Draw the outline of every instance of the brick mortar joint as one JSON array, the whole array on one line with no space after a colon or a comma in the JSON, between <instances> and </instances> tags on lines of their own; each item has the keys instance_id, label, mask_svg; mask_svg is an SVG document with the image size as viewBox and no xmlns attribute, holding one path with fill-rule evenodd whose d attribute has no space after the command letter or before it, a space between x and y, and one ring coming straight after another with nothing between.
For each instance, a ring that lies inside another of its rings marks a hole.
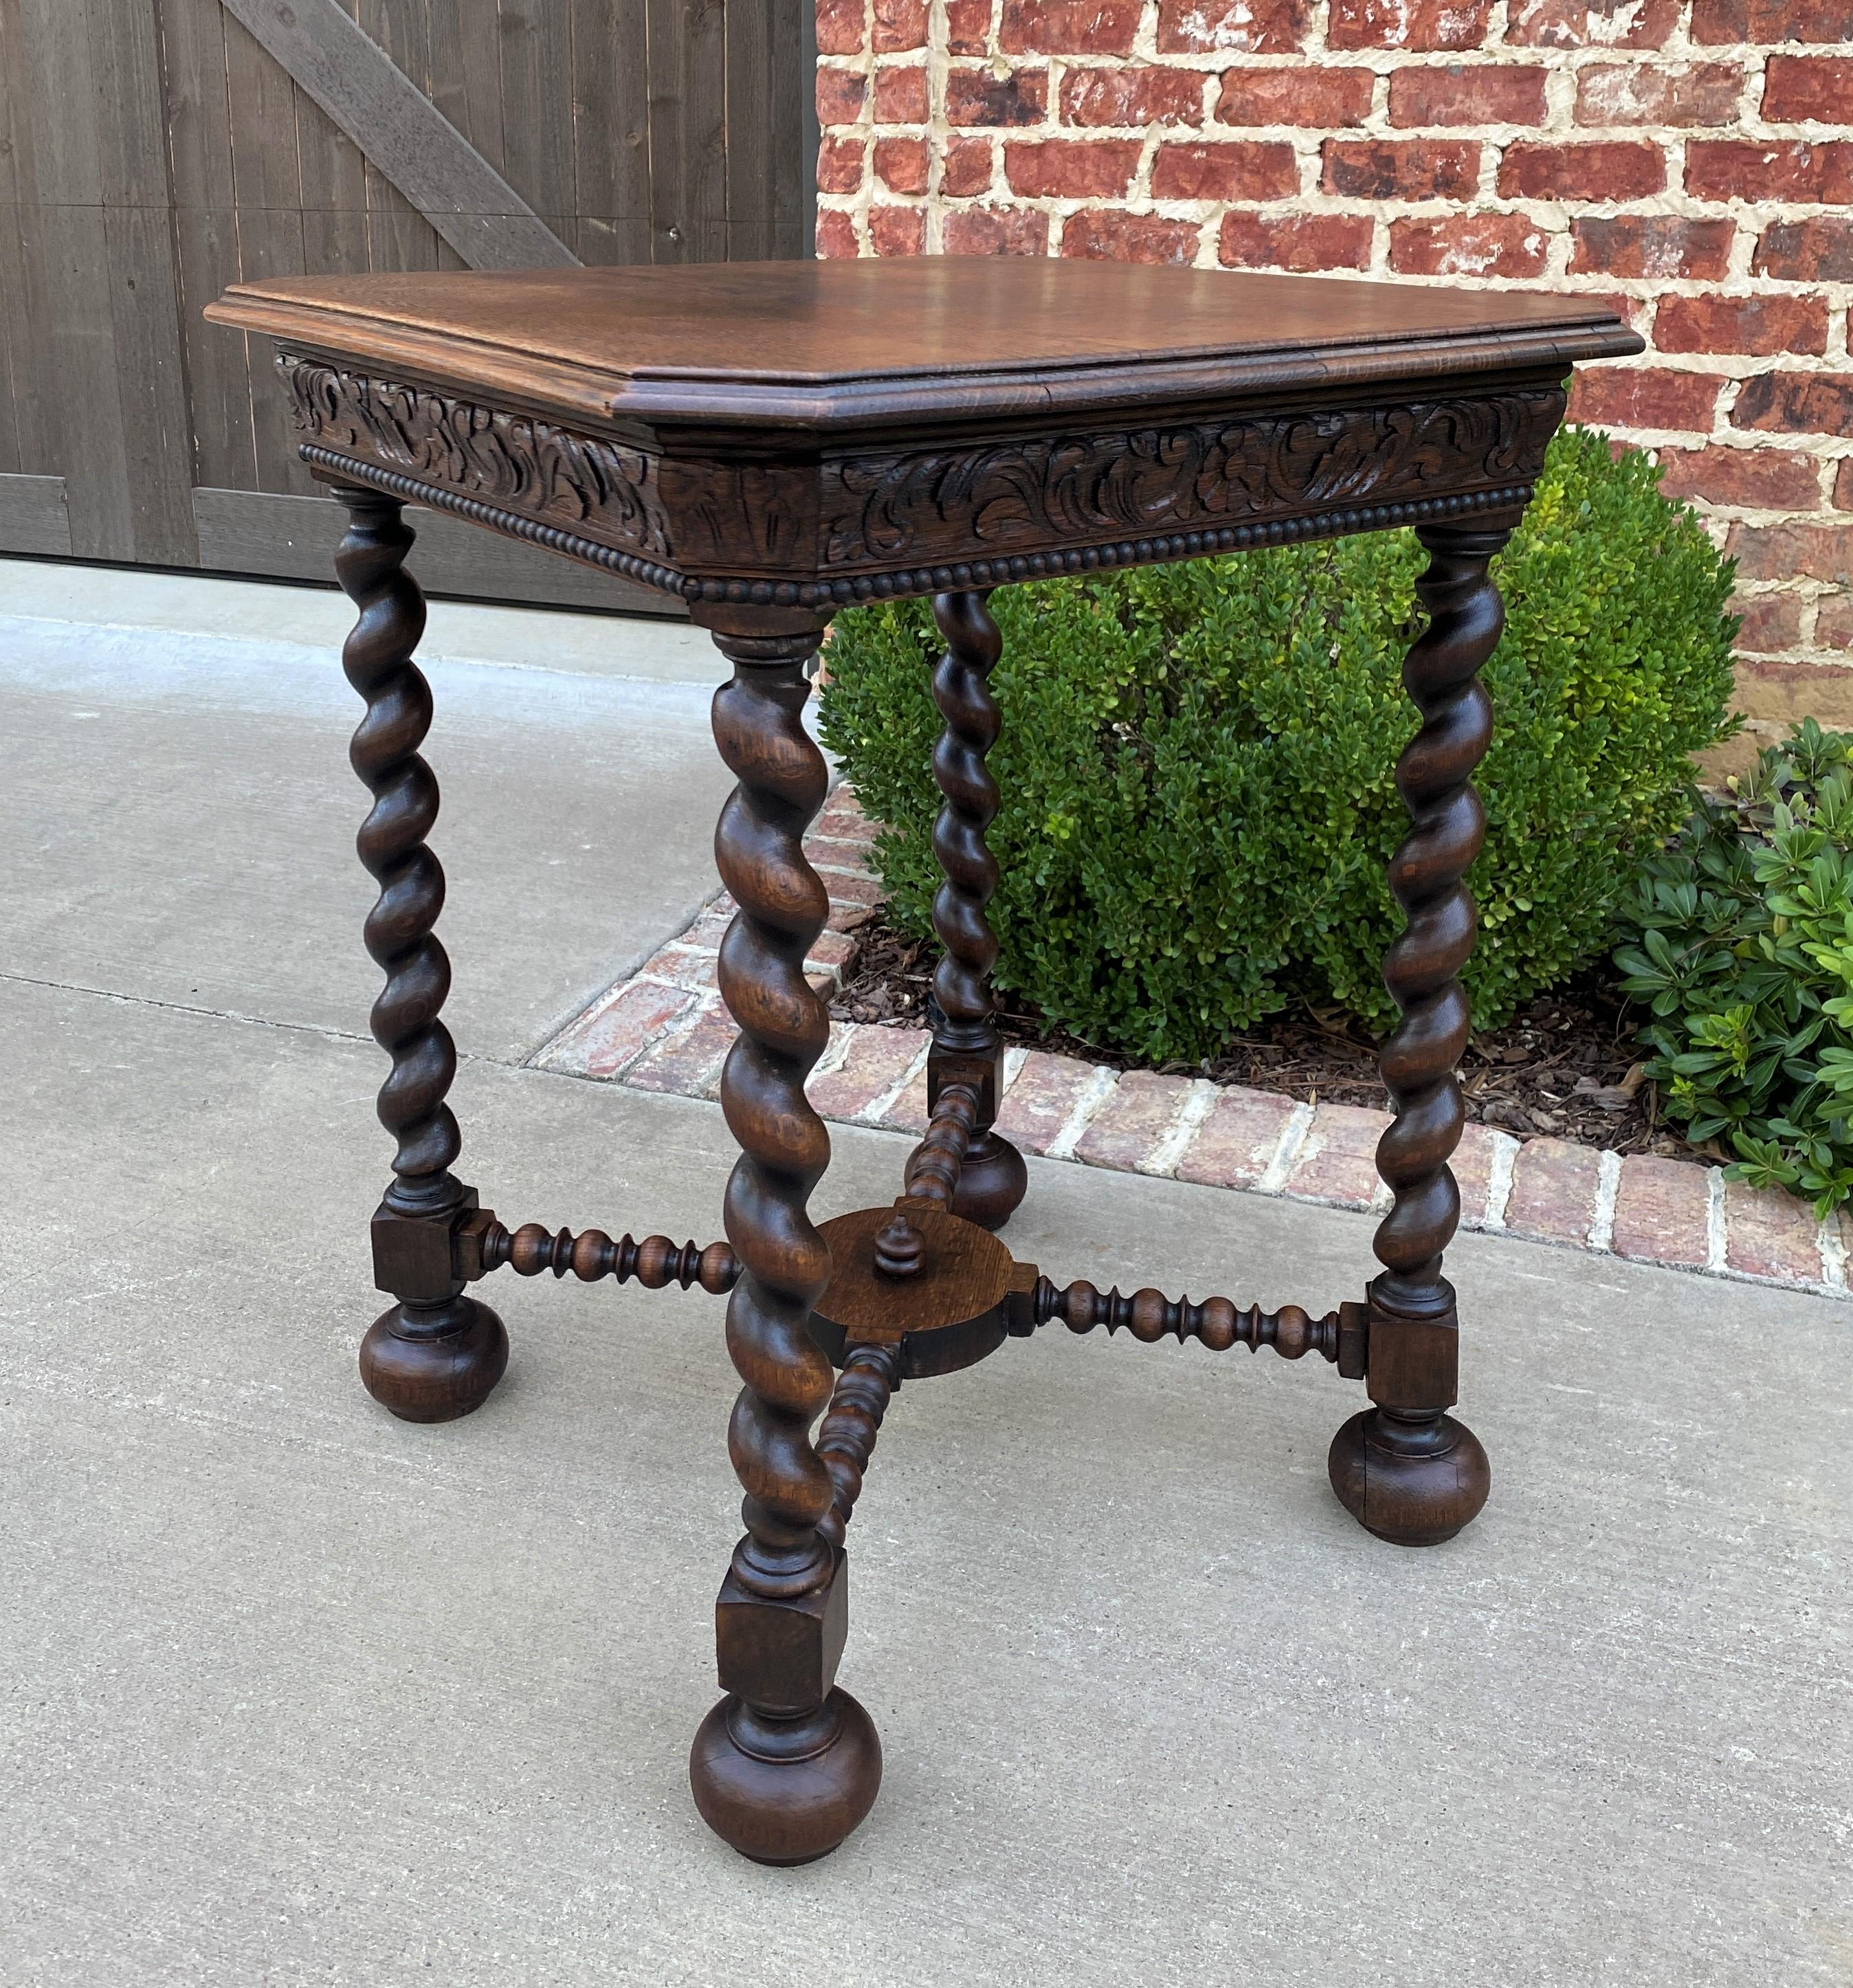
<instances>
[{"instance_id":1,"label":"brick mortar joint","mask_svg":"<svg viewBox=\"0 0 1853 1988\"><path fill-rule=\"evenodd\" d=\"M1538 283L1615 297L1651 340L1662 307L1677 299L1800 299L1821 317L1761 332L1760 340L1821 343L1821 352L1648 351L1600 370L1715 382L1703 420L1695 399L1688 424L1661 427L1616 418L1624 404L1614 397L1593 418L1621 439L1651 448L1805 452L1816 461L1814 483L1794 508L1691 498L1713 536L1839 526L1834 478L1853 441L1834 421L1811 430L1777 426L1785 411L1742 408L1748 382L1835 377L1853 369L1848 337L1853 282L1809 271L1819 244L1784 247L1768 274L1757 269L1770 229L1844 223L1844 209L1793 183L1756 200L1687 186L1701 161L1737 156L1720 148L1853 147L1853 124L1764 113L1813 107L1802 96L1777 102L1773 90L1809 86L1810 65L1846 60L1853 43L1696 41L1691 0L1677 8L1659 46L1632 48L1605 41L1567 48L1522 41L1522 0L1492 5L1469 48L1335 47L1331 0L1310 8L1301 46L1274 54L1235 48L1161 49L1157 0L1142 5L1128 52L1111 47L1004 49L1006 19L1041 24L1041 10L994 0L968 28L980 41L953 52L947 0L931 0L919 46L876 52L871 5L860 9L861 45L820 65L860 79L864 100L857 122L832 131L853 148L861 171L852 190L819 199L841 250L871 252L871 216L891 207L908 217L902 228L884 225L879 245L888 250L975 245L946 232L956 216L997 214L996 226L1033 228L1041 251L1174 255L1205 268L1304 257L1332 272L1506 289ZM1517 147L1651 147L1660 152L1666 185L1628 199L1542 199L1500 192L1501 169ZM1329 144L1477 147L1477 183L1456 196L1378 198L1325 191L1324 162ZM1293 192L1198 199L1155 196L1153 164L1169 146L1279 147L1294 163ZM1357 124L1239 124L1218 116L1225 86L1337 73L1369 79ZM1795 603L1787 629L1766 628L1753 654L1836 668L1853 624L1823 617L1838 580L1796 574L1740 583L1743 597ZM1542 78L1540 120L1398 125L1392 116L1424 114L1400 79L1494 79L1503 72ZM1135 169L1125 188L1094 194L1017 193L1008 182L1014 146L1137 144ZM1701 252L1674 236L1665 259L1700 252L1719 274L1616 276L1603 269L1586 234L1599 224L1631 221L1714 229ZM1100 126L1068 120L1094 79L1130 74L1177 113L1175 122ZM954 79L1006 79L1034 78L1033 113L1023 123L952 124ZM928 147L925 191L889 190L873 171L879 139L906 137ZM875 122L877 79L915 71L926 80L925 123ZM1760 342L1758 330L1689 317L1677 342ZM1649 115L1684 78L1692 87L1669 120ZM959 147L961 192L946 191L946 152ZM1225 237L1230 216L1253 217L1253 235Z\"/></svg>"},{"instance_id":2,"label":"brick mortar joint","mask_svg":"<svg viewBox=\"0 0 1853 1988\"><path fill-rule=\"evenodd\" d=\"M1692 41L1686 8L1662 47L1635 50L1606 44L1567 50L1510 42L1506 6L1493 8L1483 45L1466 51L1329 49L1329 8L1318 6L1307 48L1276 57L1234 50L1161 52L1155 46L1156 8L1145 7L1131 56L1083 53L1003 55L998 48L1002 5L989 8L989 57L953 56L946 46L945 0L934 0L928 48L850 59L866 69L925 66L930 85L928 126L863 127L864 184L840 204L863 217L860 246L867 248L866 215L874 204L925 208L931 248L945 214L993 205L1040 215L1054 228L1077 213L1122 212L1195 228L1199 262L1215 261L1219 224L1231 203L1155 201L1148 195L1151 162L1164 143L1287 144L1307 174L1327 137L1398 142L1454 140L1483 147L1480 200L1381 201L1314 192L1233 204L1233 211L1263 217L1345 218L1370 225L1369 272L1387 272L1392 228L1401 220L1520 216L1547 235L1547 269L1529 276L1468 275L1478 287L1523 287L1544 274L1567 288L1618 295L1644 303L1668 298L1821 298L1830 314L1824 353L1748 355L1652 351L1611 368L1719 380L1722 386L1709 427L1659 428L1604 421L1618 438L1661 448L1805 452L1817 461L1815 506L1807 509L1700 502L1697 507L1717 537L1733 525L1753 530L1848 529L1853 514L1833 508L1833 477L1853 438L1732 425L1744 383L1759 378L1829 374L1847 367L1846 313L1853 283L1757 275L1752 263L1762 228L1838 213L1821 201L1713 199L1685 191L1683 167L1692 145L1845 144L1847 127L1761 118L1761 94L1772 55L1801 61L1848 54L1843 44L1700 44ZM1655 143L1652 126L1571 123L1583 75L1593 70L1650 77L1733 67L1741 73L1731 122L1675 129L1664 136L1675 185L1659 194L1628 201L1531 201L1485 195L1495 181L1490 150L1521 142ZM1722 278L1625 278L1568 270L1572 234L1579 221L1629 216L1731 225L1728 265ZM1330 133L1300 127L1224 125L1213 115L1221 78L1304 71L1310 56L1372 76L1371 106L1362 125ZM1483 70L1534 69L1545 75L1547 115L1543 125L1393 126L1388 122L1391 80L1407 71ZM1133 67L1201 76L1196 121L1157 128L1073 125L1060 117L1065 78ZM1134 196L1018 196L999 178L1010 143L1130 139L1141 144ZM981 192L953 198L942 192L943 145L938 145L927 194L894 196L873 185L870 164L875 130L983 146L989 182ZM1048 84L1045 111L1032 125L953 128L945 117L948 76L989 68L992 72L1040 71ZM1823 664L1814 647L1823 602L1844 597L1838 580L1795 575L1740 581L1740 597L1796 603L1800 645L1769 653Z\"/></svg>"},{"instance_id":3,"label":"brick mortar joint","mask_svg":"<svg viewBox=\"0 0 1853 1988\"><path fill-rule=\"evenodd\" d=\"M875 50L867 40L857 50L820 52L818 66L865 76L880 68L989 74L1000 83L1016 73L1039 73L1053 85L1067 75L1118 72L1199 73L1218 80L1228 73L1261 74L1304 69L1310 58L1330 58L1325 66L1387 76L1399 69L1456 70L1494 67L1576 76L1586 70L1639 72L1683 77L1696 72L1738 69L1744 87L1767 80L1770 59L1804 64L1845 59L1849 44L1841 42L1746 42L1698 44L1671 38L1657 46L1630 47L1595 41L1579 46L1511 42L1490 31L1476 43L1457 48L1368 44L1332 46L1310 29L1304 42L1294 49L1165 49L1149 39L1124 54L1106 49L1003 49L993 26L985 50L952 49L943 25L927 42L903 49ZM1824 120L1770 120L1782 129L1827 128Z\"/></svg>"}]
</instances>

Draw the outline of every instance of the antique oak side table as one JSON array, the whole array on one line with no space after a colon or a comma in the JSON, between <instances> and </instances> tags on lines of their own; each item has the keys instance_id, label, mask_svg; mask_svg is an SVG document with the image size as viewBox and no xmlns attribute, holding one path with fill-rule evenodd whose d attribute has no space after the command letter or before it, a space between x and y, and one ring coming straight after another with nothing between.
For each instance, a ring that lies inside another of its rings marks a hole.
<instances>
[{"instance_id":1,"label":"antique oak side table","mask_svg":"<svg viewBox=\"0 0 1853 1988\"><path fill-rule=\"evenodd\" d=\"M1457 1323L1441 1259L1459 1212L1449 1162L1463 1121L1454 1070L1469 1025L1456 975L1472 945L1475 911L1462 880L1484 832L1470 778L1490 739L1490 710L1476 678L1503 623L1490 566L1527 502L1574 362L1642 349L1615 316L1584 299L1006 258L375 276L242 284L208 315L274 339L306 461L347 508L336 571L360 612L343 661L366 705L351 759L374 797L358 847L380 891L365 941L386 977L372 1028L392 1060L378 1114L399 1146L372 1231L377 1283L396 1300L363 1344L366 1385L395 1415L438 1421L478 1406L505 1368L504 1327L466 1288L499 1267L729 1292L727 1344L743 1382L729 1429L746 1523L716 1604L722 1699L697 1733L690 1769L700 1813L747 1857L793 1864L827 1854L867 1814L880 1781L881 1749L868 1715L834 1682L847 1628L845 1533L891 1392L902 1380L956 1371L1047 1322L1322 1356L1368 1394L1331 1445L1337 1496L1374 1534L1410 1546L1446 1540L1476 1516L1490 1481L1482 1446L1456 1419ZM1381 1270L1359 1300L1324 1317L1053 1283L996 1239L1026 1188L1023 1159L995 1131L1001 1060L987 980L996 952L986 912L998 874L984 840L999 797L985 763L1000 722L986 682L999 650L986 595L999 584L1408 524L1430 556L1404 680L1422 722L1396 772L1413 823L1389 879L1408 920L1384 967L1402 1018L1381 1060L1395 1115L1377 1158L1394 1200L1374 1239ZM456 1175L446 956L433 934L444 877L427 844L438 792L420 752L431 703L412 655L424 621L402 505L433 506L679 597L733 667L713 704L716 742L738 780L715 837L719 871L739 908L720 950L719 987L741 1033L725 1067L721 1102L742 1152L725 1192L725 1244L504 1227ZM938 668L939 934L927 1131L890 1205L813 1226L806 1207L830 1155L804 1080L827 1040L827 1010L803 971L827 905L801 839L826 794L826 764L802 725L811 658L839 607L928 593L947 652Z\"/></svg>"}]
</instances>

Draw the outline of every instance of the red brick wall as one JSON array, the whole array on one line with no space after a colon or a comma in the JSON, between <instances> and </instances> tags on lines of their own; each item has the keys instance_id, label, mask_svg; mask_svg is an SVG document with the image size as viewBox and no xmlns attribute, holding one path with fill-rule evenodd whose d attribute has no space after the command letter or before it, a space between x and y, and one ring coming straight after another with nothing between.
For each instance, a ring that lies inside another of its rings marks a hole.
<instances>
[{"instance_id":1,"label":"red brick wall","mask_svg":"<svg viewBox=\"0 0 1853 1988\"><path fill-rule=\"evenodd\" d=\"M1669 489L1697 503L1741 563L1740 700L1770 718L1805 710L1853 725L1853 670L1823 673L1853 656L1853 363L1847 348L1853 258L1853 0L818 0L820 254L1015 253L1097 256L1503 286L1540 282L1609 296L1651 342L1645 357L1587 371L1571 411L1661 454Z\"/></svg>"}]
</instances>

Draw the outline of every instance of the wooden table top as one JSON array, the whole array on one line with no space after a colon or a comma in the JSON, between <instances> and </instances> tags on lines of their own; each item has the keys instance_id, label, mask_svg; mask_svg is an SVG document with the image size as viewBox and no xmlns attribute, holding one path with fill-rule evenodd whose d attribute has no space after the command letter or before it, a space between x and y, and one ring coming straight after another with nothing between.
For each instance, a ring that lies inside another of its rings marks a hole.
<instances>
[{"instance_id":1,"label":"wooden table top","mask_svg":"<svg viewBox=\"0 0 1853 1988\"><path fill-rule=\"evenodd\" d=\"M930 258L281 279L235 286L206 315L282 343L587 421L675 421L832 430L938 418L989 418L1300 394L1544 370L1641 350L1641 340L1596 298L1044 259Z\"/></svg>"}]
</instances>

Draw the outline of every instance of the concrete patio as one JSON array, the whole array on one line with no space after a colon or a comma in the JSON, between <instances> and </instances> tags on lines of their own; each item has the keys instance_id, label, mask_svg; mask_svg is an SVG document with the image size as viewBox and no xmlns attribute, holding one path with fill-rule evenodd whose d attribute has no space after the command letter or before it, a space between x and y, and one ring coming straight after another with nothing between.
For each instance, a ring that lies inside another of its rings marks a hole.
<instances>
[{"instance_id":1,"label":"concrete patio","mask_svg":"<svg viewBox=\"0 0 1853 1988\"><path fill-rule=\"evenodd\" d=\"M0 1983L725 1983L733 1988L1254 1983L1271 1988L1710 1988L1853 1980L1853 1730L1845 1565L1853 1535L1853 1327L1841 1303L1473 1235L1451 1256L1468 1326L1462 1408L1493 1459L1493 1501L1449 1546L1398 1553L1354 1528L1326 1488L1325 1446L1358 1397L1322 1364L1043 1334L895 1401L852 1531L854 1623L842 1676L881 1729L886 1779L873 1817L835 1858L793 1872L742 1864L706 1833L687 1797L687 1743L713 1697L711 1602L737 1527L723 1429L734 1387L713 1299L496 1278L488 1290L514 1340L509 1378L477 1416L435 1428L394 1422L360 1391L353 1349L374 1313L364 1227L386 1175L360 921L372 894L350 849L364 798L344 763L354 700L327 645L343 615L329 596L141 579L124 595L0 561L5 1200L0 1310ZM731 1147L718 1108L528 1067L561 1022L656 947L713 888L707 837L725 782L705 730L715 664L686 631L458 608L434 611L439 770L465 1175L506 1217L712 1238ZM1013 1245L1059 1275L1328 1305L1357 1294L1369 1264L1370 1218L1309 1205L1036 1161ZM822 1212L888 1197L907 1141L839 1127Z\"/></svg>"}]
</instances>

